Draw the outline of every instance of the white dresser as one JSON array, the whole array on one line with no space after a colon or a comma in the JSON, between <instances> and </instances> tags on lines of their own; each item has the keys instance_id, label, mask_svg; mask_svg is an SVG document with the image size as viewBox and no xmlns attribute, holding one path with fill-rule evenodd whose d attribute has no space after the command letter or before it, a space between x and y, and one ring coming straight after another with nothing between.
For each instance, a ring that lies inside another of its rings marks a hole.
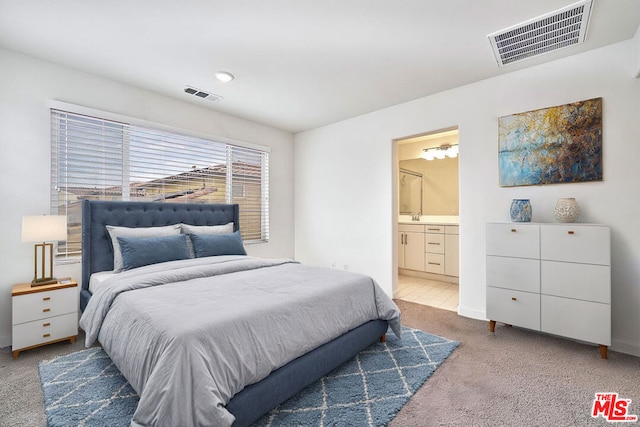
<instances>
[{"instance_id":1,"label":"white dresser","mask_svg":"<svg viewBox=\"0 0 640 427\"><path fill-rule=\"evenodd\" d=\"M599 344L602 358L607 358L607 348L611 343L611 302L610 231L608 226L587 224L501 223L491 223L487 225L486 266L487 300L486 312L490 322L490 330L494 333L496 321L588 342Z\"/></svg>"},{"instance_id":2,"label":"white dresser","mask_svg":"<svg viewBox=\"0 0 640 427\"><path fill-rule=\"evenodd\" d=\"M30 283L26 283L14 285L12 289L12 346L13 358L17 358L21 351L56 342L68 340L73 344L78 333L78 295L77 282L70 280L66 283L62 283L32 287Z\"/></svg>"}]
</instances>

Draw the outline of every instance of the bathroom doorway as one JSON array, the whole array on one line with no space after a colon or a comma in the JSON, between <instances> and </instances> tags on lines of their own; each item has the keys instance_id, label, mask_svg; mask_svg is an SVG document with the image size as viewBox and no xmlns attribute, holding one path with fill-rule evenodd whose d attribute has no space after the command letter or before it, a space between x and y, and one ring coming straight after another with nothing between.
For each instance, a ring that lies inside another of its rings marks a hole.
<instances>
[{"instance_id":1,"label":"bathroom doorway","mask_svg":"<svg viewBox=\"0 0 640 427\"><path fill-rule=\"evenodd\" d=\"M459 298L459 179L458 154L458 131L457 127L394 140L394 213L397 244L397 280L394 284L394 297L404 300L458 312Z\"/></svg>"}]
</instances>

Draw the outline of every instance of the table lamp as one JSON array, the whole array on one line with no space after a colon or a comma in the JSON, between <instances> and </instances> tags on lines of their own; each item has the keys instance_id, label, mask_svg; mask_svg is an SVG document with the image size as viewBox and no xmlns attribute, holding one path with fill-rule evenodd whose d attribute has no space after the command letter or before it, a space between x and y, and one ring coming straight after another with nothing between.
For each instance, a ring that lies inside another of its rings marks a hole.
<instances>
[{"instance_id":1,"label":"table lamp","mask_svg":"<svg viewBox=\"0 0 640 427\"><path fill-rule=\"evenodd\" d=\"M48 241L65 241L67 238L67 223L66 216L52 215L31 215L22 217L22 242L43 242L34 244L34 278L31 283L31 287L57 283L57 281L53 276L53 243L45 243ZM46 265L47 251L49 259L49 266L48 275L46 272ZM39 274L38 269L39 247L40 251L41 268Z\"/></svg>"}]
</instances>

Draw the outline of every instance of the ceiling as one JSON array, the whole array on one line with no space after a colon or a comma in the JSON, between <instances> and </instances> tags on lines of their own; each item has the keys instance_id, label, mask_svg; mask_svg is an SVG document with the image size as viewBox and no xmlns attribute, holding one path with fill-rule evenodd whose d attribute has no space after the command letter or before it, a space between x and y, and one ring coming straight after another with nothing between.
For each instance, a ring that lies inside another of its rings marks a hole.
<instances>
[{"instance_id":1,"label":"ceiling","mask_svg":"<svg viewBox=\"0 0 640 427\"><path fill-rule=\"evenodd\" d=\"M292 132L303 131L537 64L632 38L640 24L640 0L594 0L587 41L579 45L499 68L486 35L572 4L574 0L346 0L338 2L311 0L113 0L106 2L91 0L0 0L0 46L59 64ZM213 102L183 93L187 85L222 96L221 100ZM228 84L214 79L214 71L230 71L237 78Z\"/></svg>"}]
</instances>

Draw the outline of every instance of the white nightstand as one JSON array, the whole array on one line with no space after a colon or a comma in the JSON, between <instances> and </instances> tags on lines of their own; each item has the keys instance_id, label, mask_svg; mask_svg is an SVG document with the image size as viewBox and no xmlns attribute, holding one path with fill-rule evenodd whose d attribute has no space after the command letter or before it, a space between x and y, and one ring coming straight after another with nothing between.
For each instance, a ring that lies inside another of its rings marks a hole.
<instances>
[{"instance_id":1,"label":"white nightstand","mask_svg":"<svg viewBox=\"0 0 640 427\"><path fill-rule=\"evenodd\" d=\"M30 283L15 284L12 289L12 343L13 359L17 358L21 351L30 349L55 342L68 340L73 344L78 333L78 297L77 282L71 279L56 284L31 287Z\"/></svg>"}]
</instances>

